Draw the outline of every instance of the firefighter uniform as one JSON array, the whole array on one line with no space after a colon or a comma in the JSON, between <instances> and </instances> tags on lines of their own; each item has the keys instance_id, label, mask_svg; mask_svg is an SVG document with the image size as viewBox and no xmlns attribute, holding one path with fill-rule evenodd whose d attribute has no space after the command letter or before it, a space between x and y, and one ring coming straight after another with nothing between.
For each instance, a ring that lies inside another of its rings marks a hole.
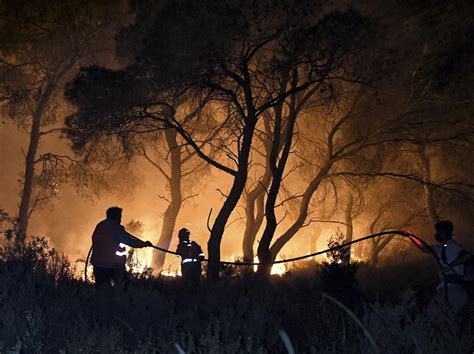
<instances>
[{"instance_id":1,"label":"firefighter uniform","mask_svg":"<svg viewBox=\"0 0 474 354\"><path fill-rule=\"evenodd\" d=\"M431 246L434 252L437 256L440 262L443 267L447 267L456 260L459 256L465 252L463 248L450 238L444 244ZM444 272L444 278L447 282L452 283L462 283L464 275L464 264L460 264L450 268Z\"/></svg>"},{"instance_id":2,"label":"firefighter uniform","mask_svg":"<svg viewBox=\"0 0 474 354\"><path fill-rule=\"evenodd\" d=\"M188 239L180 239L176 252L181 256L181 269L183 281L186 284L193 287L198 286L200 282L201 272L201 262L204 258L204 254L200 246L196 242L192 241Z\"/></svg>"},{"instance_id":3,"label":"firefighter uniform","mask_svg":"<svg viewBox=\"0 0 474 354\"><path fill-rule=\"evenodd\" d=\"M431 247L436 255L442 267L442 283L437 287L438 296L443 297L445 302L449 304L456 313L464 306L470 294L472 297L472 266L472 255L455 242L452 238L454 227L453 223L448 220L438 222L435 226L436 231L435 238L439 244Z\"/></svg>"},{"instance_id":4,"label":"firefighter uniform","mask_svg":"<svg viewBox=\"0 0 474 354\"><path fill-rule=\"evenodd\" d=\"M137 248L147 247L148 243L140 240L125 231L125 227L115 220L106 219L97 224L92 236L93 251L91 257L91 262L94 268L94 274L96 287L106 286L110 286L112 281L115 283L120 282L127 284L128 280L127 273L125 269L125 265L127 256L126 246Z\"/></svg>"}]
</instances>

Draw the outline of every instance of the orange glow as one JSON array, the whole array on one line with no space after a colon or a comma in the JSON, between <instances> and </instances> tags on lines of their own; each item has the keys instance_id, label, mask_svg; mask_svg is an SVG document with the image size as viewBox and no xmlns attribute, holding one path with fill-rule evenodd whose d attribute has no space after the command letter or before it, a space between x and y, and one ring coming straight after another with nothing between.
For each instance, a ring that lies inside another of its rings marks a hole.
<instances>
[{"instance_id":1,"label":"orange glow","mask_svg":"<svg viewBox=\"0 0 474 354\"><path fill-rule=\"evenodd\" d=\"M176 277L181 276L181 272L179 271L171 271L168 269L160 272L160 275L166 277Z\"/></svg>"},{"instance_id":2,"label":"orange glow","mask_svg":"<svg viewBox=\"0 0 474 354\"><path fill-rule=\"evenodd\" d=\"M274 264L271 269L271 275L276 275L281 276L288 272L289 271L289 267L288 263L282 263L278 264ZM254 257L254 262L259 262L258 257ZM257 271L258 266L256 265L254 265L254 271Z\"/></svg>"}]
</instances>

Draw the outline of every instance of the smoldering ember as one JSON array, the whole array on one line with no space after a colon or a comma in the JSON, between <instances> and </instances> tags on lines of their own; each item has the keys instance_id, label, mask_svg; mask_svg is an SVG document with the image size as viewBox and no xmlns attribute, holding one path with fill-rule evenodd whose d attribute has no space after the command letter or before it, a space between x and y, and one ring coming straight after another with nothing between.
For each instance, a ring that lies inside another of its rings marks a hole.
<instances>
[{"instance_id":1,"label":"smoldering ember","mask_svg":"<svg viewBox=\"0 0 474 354\"><path fill-rule=\"evenodd\" d=\"M0 353L474 353L474 21L474 1L380 0L160 0L0 0Z\"/></svg>"}]
</instances>

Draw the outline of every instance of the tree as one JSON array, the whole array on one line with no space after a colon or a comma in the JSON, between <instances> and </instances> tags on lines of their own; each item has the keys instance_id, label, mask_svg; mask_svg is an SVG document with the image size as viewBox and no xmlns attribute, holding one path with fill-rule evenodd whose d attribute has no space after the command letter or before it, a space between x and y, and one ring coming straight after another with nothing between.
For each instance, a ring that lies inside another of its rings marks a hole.
<instances>
[{"instance_id":1,"label":"tree","mask_svg":"<svg viewBox=\"0 0 474 354\"><path fill-rule=\"evenodd\" d=\"M296 217L289 227L274 241L270 248L271 260L273 260L286 243L303 227L314 220L307 220L310 213L309 208L314 195L323 183L331 183L337 189L334 178L340 176L335 172L346 166L356 166L367 159L364 155L373 153L374 147L382 145L393 137L395 121L374 122L370 113L371 106L369 97L362 88L354 95L344 95L345 99L332 104L313 112L314 115L328 113L320 120L324 123L319 135L312 137L312 150L307 147L306 156L300 154L306 163L305 168L309 177L305 188L298 203L298 211ZM352 215L352 208L349 204L348 212ZM269 271L266 269L261 269L264 273ZM364 127L364 129L359 129L355 127Z\"/></svg>"},{"instance_id":2,"label":"tree","mask_svg":"<svg viewBox=\"0 0 474 354\"><path fill-rule=\"evenodd\" d=\"M70 137L77 148L81 145L81 136L90 139L92 130L121 133L123 137L145 131L136 128L163 129L173 127L204 161L232 176L233 181L226 198L213 223L208 244L209 258L213 261L220 260L220 245L228 219L238 202L247 182L250 153L257 124L263 114L271 108L280 106L288 97L341 78L342 72L336 72L347 49L354 45L347 39L355 38L365 25L362 17L353 11L338 11L322 15L312 2L253 2L249 1L235 2L207 1L197 4L191 0L163 4L156 17L141 38L143 45L136 56L135 65L125 72L112 73L129 81L141 94L134 97L122 97L125 101L117 105L113 112L91 111L84 101L72 99L83 110L69 118ZM228 137L226 144L220 145L229 160L223 163L209 156L181 123L188 121L169 112L177 107L168 100L192 103L195 109L188 119L211 107L222 114L215 129L224 126L219 135ZM214 280L218 278L219 268L216 262L210 262L208 277ZM94 122L87 118L86 113L95 113ZM137 23L141 19L138 11Z\"/></svg>"},{"instance_id":3,"label":"tree","mask_svg":"<svg viewBox=\"0 0 474 354\"><path fill-rule=\"evenodd\" d=\"M165 141L166 147L163 151L166 156L160 156L159 148L155 150L155 156L160 158L158 159L151 157L147 151L147 146L142 146L143 157L156 168L165 179L169 193L169 199L162 195L158 196L168 202L168 206L163 215L163 224L158 242L158 246L168 250L175 230L176 221L183 204L187 200L198 195L193 193L183 197L183 191L191 192L196 185L196 179L203 176L207 169L207 165L202 162L196 161L195 152L184 147L182 142L178 142L178 135L176 130L172 129L165 129L163 133L165 137ZM160 272L164 264L166 254L163 252L154 252L152 262L155 272Z\"/></svg>"},{"instance_id":4,"label":"tree","mask_svg":"<svg viewBox=\"0 0 474 354\"><path fill-rule=\"evenodd\" d=\"M371 203L370 208L364 212L369 212L372 217L369 226L369 233L373 234L390 230L402 230L407 229L413 226L417 219L422 218L424 210L422 206L411 199L412 190L406 187L406 181L395 181L395 183L374 183L371 189L366 192L368 199ZM369 261L372 266L377 266L380 258L380 254L389 244L395 236L389 236L374 238L370 240L370 246ZM385 198L375 198L371 196L385 195Z\"/></svg>"},{"instance_id":5,"label":"tree","mask_svg":"<svg viewBox=\"0 0 474 354\"><path fill-rule=\"evenodd\" d=\"M22 181L22 189L18 217L17 243L23 243L27 235L29 218L37 207L54 196L58 191L58 184L65 169L65 163L72 162L70 158L50 153L39 153L40 141L50 134L60 131L56 128L50 128L57 122L57 118L64 110L61 104L62 85L77 69L78 65L87 61L96 53L104 49L104 39L111 31L110 15L116 14L116 10L111 11L110 1L70 1L66 2L58 1L43 2L3 1L0 10L0 31L1 35L0 48L0 102L4 114L15 120L19 126L28 131L29 141Z\"/></svg>"},{"instance_id":6,"label":"tree","mask_svg":"<svg viewBox=\"0 0 474 354\"><path fill-rule=\"evenodd\" d=\"M245 192L245 228L242 245L243 255L244 261L251 262L254 258L254 244L258 233L263 223L265 216L265 199L267 190L272 179L272 170L270 160L273 142L272 138L273 134L271 124L272 126L273 117L269 110L262 116L263 128L256 135L260 144L253 148L253 152L260 155L263 160L263 172L255 182L249 179L248 183L250 186ZM284 145L279 144L279 153ZM281 134L284 136L284 132L278 132ZM257 159L252 158L253 162Z\"/></svg>"},{"instance_id":7,"label":"tree","mask_svg":"<svg viewBox=\"0 0 474 354\"><path fill-rule=\"evenodd\" d=\"M367 97L371 97L372 93L360 95L360 103L350 109L346 107L341 110L343 119L334 121L333 126L318 145L328 146L329 157L315 163L314 154L312 159L306 158L307 164L315 167L317 178L311 180L310 186L302 195L300 213L295 223L270 246L273 258L307 221L308 209L312 195L324 180L333 180L340 177L362 180L379 176L404 180L408 183L414 182L424 190L427 208L434 217L439 213L435 193L446 192L461 195L469 194L469 184L452 175L444 179L434 178L431 169L432 162L426 154L430 150L445 154L454 152L449 146L457 145L472 134L472 124L466 116L459 116L469 105L469 101L454 100L440 95L439 77L447 74L438 69L445 67L457 79L462 79L457 68L450 61L454 52L460 53L462 66L468 73L471 61L467 60L472 42L468 43L466 33L470 33L465 21L460 21L462 14L466 9L464 5L442 4L436 6L422 5L417 13L422 20L417 24L427 32L422 36L429 42L436 42L436 56L432 45L421 53L411 48L414 44L403 40L396 42L388 48L382 48L381 53L390 54L396 59L390 63L389 71L382 71L382 81L377 83L377 93L367 106ZM389 146L396 155L395 163L380 170L361 169L353 168L358 162L369 159L375 148ZM406 151L421 146L424 153L418 148L421 164L417 163L413 158L407 159L408 165L404 165L401 160L400 151ZM446 31L448 39L438 42L437 37ZM403 61L393 49L400 49L399 53L408 53ZM358 118L359 110L364 106L370 108ZM440 21L435 21L437 27L431 27L433 19L439 17ZM393 91L393 87L401 84L403 88ZM360 125L354 136L354 124ZM398 26L389 30L400 31ZM471 12L473 6L466 6ZM466 97L465 90L463 95L458 96ZM438 33L433 38L433 32ZM455 38L462 38L461 42ZM339 145L340 149L333 147Z\"/></svg>"}]
</instances>

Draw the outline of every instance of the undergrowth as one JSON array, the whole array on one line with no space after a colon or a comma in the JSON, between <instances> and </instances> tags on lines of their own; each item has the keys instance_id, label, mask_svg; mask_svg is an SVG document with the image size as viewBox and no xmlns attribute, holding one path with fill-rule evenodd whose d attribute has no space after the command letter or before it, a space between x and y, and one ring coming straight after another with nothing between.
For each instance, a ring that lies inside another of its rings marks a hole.
<instances>
[{"instance_id":1,"label":"undergrowth","mask_svg":"<svg viewBox=\"0 0 474 354\"><path fill-rule=\"evenodd\" d=\"M468 353L474 342L474 307L469 303L462 313L456 315L441 311L435 314L427 310L432 287L410 289L410 283L378 292L360 280L360 274L369 277L371 272L363 266L358 267L358 282L351 276L355 269L335 270L327 265L308 263L305 270L291 272L283 277L276 277L264 284L247 275L242 277L231 272L217 284L203 284L200 288L192 291L182 286L179 278L134 277L127 291L117 288L108 294L97 292L93 285L74 277L74 270L64 256L49 248L44 239L33 239L22 248L3 246L0 255L0 353L98 352L177 353L179 348L188 353L266 353L287 352L286 338L297 353ZM382 270L372 270L372 275L380 280ZM330 274L340 274L336 283Z\"/></svg>"}]
</instances>

